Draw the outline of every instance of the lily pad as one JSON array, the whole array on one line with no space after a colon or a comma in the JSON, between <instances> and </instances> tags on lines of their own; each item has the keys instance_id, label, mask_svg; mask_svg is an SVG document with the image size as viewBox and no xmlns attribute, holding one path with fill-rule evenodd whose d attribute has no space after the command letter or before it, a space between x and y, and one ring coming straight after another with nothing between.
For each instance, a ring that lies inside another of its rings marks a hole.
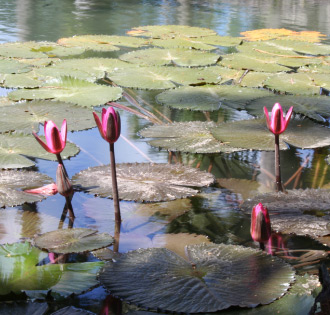
<instances>
[{"instance_id":1,"label":"lily pad","mask_svg":"<svg viewBox=\"0 0 330 315\"><path fill-rule=\"evenodd\" d=\"M265 84L264 83L268 78L277 74L272 73L262 72L250 71L246 73L246 74L242 79L240 83L241 86L248 87L256 87L260 88L264 87Z\"/></svg>"},{"instance_id":2,"label":"lily pad","mask_svg":"<svg viewBox=\"0 0 330 315\"><path fill-rule=\"evenodd\" d=\"M160 103L177 109L185 109L201 111L211 111L218 110L222 104L236 109L242 109L250 101L261 97L271 95L268 91L258 89L244 88L237 86L232 86L223 85L219 86L188 87L184 87L163 92L157 96L156 100Z\"/></svg>"},{"instance_id":3,"label":"lily pad","mask_svg":"<svg viewBox=\"0 0 330 315\"><path fill-rule=\"evenodd\" d=\"M128 253L115 263L109 263L105 266L100 275L100 281L112 294L142 307L178 312L196 313L201 312L212 312L224 309L234 305L244 307L254 307L259 304L268 304L281 296L286 292L294 278L294 272L291 267L276 257L272 257L258 250L232 245L203 244L199 245L186 246L189 262L166 249L150 249L133 251ZM151 291L144 288L154 288Z\"/></svg>"},{"instance_id":4,"label":"lily pad","mask_svg":"<svg viewBox=\"0 0 330 315\"><path fill-rule=\"evenodd\" d=\"M34 296L40 297L45 296L49 290L52 290L52 294L57 293L64 297L75 293L77 294L97 284L96 275L103 263L103 262L69 263L71 264L54 264L38 265L38 263L48 257L47 253L41 251L35 247L32 247L28 242L23 243L19 243L0 245L0 261L1 265L0 288L0 295L4 295L12 292L17 294L23 291Z\"/></svg>"},{"instance_id":5,"label":"lily pad","mask_svg":"<svg viewBox=\"0 0 330 315\"><path fill-rule=\"evenodd\" d=\"M6 74L23 73L28 72L32 70L32 67L28 65L20 63L19 61L10 59L0 59L0 73L2 74ZM0 46L1 48L1 43Z\"/></svg>"},{"instance_id":6,"label":"lily pad","mask_svg":"<svg viewBox=\"0 0 330 315\"><path fill-rule=\"evenodd\" d=\"M71 306L67 306L53 313L50 314L53 315L94 315L92 314L96 315L96 314L91 312L84 309L79 309L75 307Z\"/></svg>"},{"instance_id":7,"label":"lily pad","mask_svg":"<svg viewBox=\"0 0 330 315\"><path fill-rule=\"evenodd\" d=\"M50 85L42 87L38 89L25 89L14 91L8 94L9 99L17 101L22 100L52 99L64 102L69 102L87 107L102 105L110 101L114 101L121 97L122 92L121 88L95 84L90 82L77 79L70 77L63 77L62 79Z\"/></svg>"},{"instance_id":8,"label":"lily pad","mask_svg":"<svg viewBox=\"0 0 330 315\"><path fill-rule=\"evenodd\" d=\"M26 202L34 202L39 201L46 197L39 195L32 195L24 192L23 190L34 187L40 186L51 183L52 179L48 176L37 172L29 171L0 170L0 207L7 207L11 206L20 205Z\"/></svg>"},{"instance_id":9,"label":"lily pad","mask_svg":"<svg viewBox=\"0 0 330 315\"><path fill-rule=\"evenodd\" d=\"M45 233L35 238L34 242L37 247L41 248L53 253L59 253L63 254L70 253L80 253L88 251L96 250L101 248L109 246L113 243L114 239L110 235L106 233L98 234L96 230L87 229L83 228L70 228L72 229L61 230L57 230Z\"/></svg>"},{"instance_id":10,"label":"lily pad","mask_svg":"<svg viewBox=\"0 0 330 315\"><path fill-rule=\"evenodd\" d=\"M180 48L189 49L193 48L194 49L208 51L213 50L217 47L202 42L202 37L198 38L182 37L179 38L175 38L157 39L150 39L150 43L154 46L165 48Z\"/></svg>"},{"instance_id":11,"label":"lily pad","mask_svg":"<svg viewBox=\"0 0 330 315\"><path fill-rule=\"evenodd\" d=\"M278 95L264 98L257 99L248 104L245 109L252 115L261 117L264 115L263 108L265 105L270 109L272 105L279 102L286 113L292 105L295 113L303 114L303 115L320 122L324 122L325 119L330 117L330 101L329 97L325 96L304 97L285 95Z\"/></svg>"},{"instance_id":12,"label":"lily pad","mask_svg":"<svg viewBox=\"0 0 330 315\"><path fill-rule=\"evenodd\" d=\"M116 166L119 196L120 199L125 200L152 202L167 201L192 196L198 193L197 187L208 186L214 182L214 178L211 174L192 168L181 165L161 164L137 163L133 164L129 163L123 163ZM96 194L102 197L112 197L112 193L111 174L109 165L94 167L84 170L73 176L72 180L75 185L79 185L82 189L87 190L89 193Z\"/></svg>"},{"instance_id":13,"label":"lily pad","mask_svg":"<svg viewBox=\"0 0 330 315\"><path fill-rule=\"evenodd\" d=\"M39 87L43 85L43 81L36 79L36 77L34 71L31 71L27 73L11 74L0 75L1 84L3 87L10 88L35 88Z\"/></svg>"},{"instance_id":14,"label":"lily pad","mask_svg":"<svg viewBox=\"0 0 330 315\"><path fill-rule=\"evenodd\" d=\"M175 65L185 67L190 67L207 66L216 64L220 56L217 54L213 53L194 50L174 49L167 49L152 48L130 52L122 55L119 58L124 61L145 66L162 66L174 64Z\"/></svg>"},{"instance_id":15,"label":"lily pad","mask_svg":"<svg viewBox=\"0 0 330 315\"><path fill-rule=\"evenodd\" d=\"M212 135L217 139L234 147L255 150L274 150L274 136L268 129L265 119L253 119L251 120L244 120L222 124L218 124L212 131ZM284 133L280 135L280 149L284 150L288 148L286 143L299 148L316 148L330 145L329 130L319 125L313 123L309 120L305 119L306 120L291 120L287 129Z\"/></svg>"},{"instance_id":16,"label":"lily pad","mask_svg":"<svg viewBox=\"0 0 330 315\"><path fill-rule=\"evenodd\" d=\"M118 69L108 75L110 79L120 86L127 87L145 89L167 89L174 88L181 85L193 85L211 83L216 83L220 82L221 78L214 68L216 67L200 68L190 68L168 67L155 67L134 67L127 69Z\"/></svg>"},{"instance_id":17,"label":"lily pad","mask_svg":"<svg viewBox=\"0 0 330 315\"><path fill-rule=\"evenodd\" d=\"M1 303L0 306L0 314L3 315L19 315L23 314L36 315L45 315L47 312L49 308L48 304L45 302L42 303L38 302L15 302L13 303Z\"/></svg>"}]
</instances>

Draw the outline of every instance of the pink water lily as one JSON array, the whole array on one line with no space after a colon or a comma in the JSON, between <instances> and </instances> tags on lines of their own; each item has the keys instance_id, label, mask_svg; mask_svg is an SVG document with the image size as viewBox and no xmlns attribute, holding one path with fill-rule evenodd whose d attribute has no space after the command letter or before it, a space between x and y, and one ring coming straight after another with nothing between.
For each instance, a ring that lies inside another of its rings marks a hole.
<instances>
[{"instance_id":1,"label":"pink water lily","mask_svg":"<svg viewBox=\"0 0 330 315\"><path fill-rule=\"evenodd\" d=\"M271 225L269 216L267 208L262 205L262 203L260 203L254 207L253 208L251 215L251 222L250 233L253 240L257 242L262 243L267 242L271 236Z\"/></svg>"},{"instance_id":2,"label":"pink water lily","mask_svg":"<svg viewBox=\"0 0 330 315\"><path fill-rule=\"evenodd\" d=\"M292 114L293 106L291 106L284 119L283 114L283 110L280 104L279 103L275 103L272 109L271 115L271 119L269 118L269 114L267 109L268 108L264 107L264 112L266 119L268 128L273 134L278 135L282 133L286 130Z\"/></svg>"},{"instance_id":3,"label":"pink water lily","mask_svg":"<svg viewBox=\"0 0 330 315\"><path fill-rule=\"evenodd\" d=\"M45 121L44 126L44 132L46 140L46 143L43 142L38 135L34 132L33 133L36 139L39 143L46 151L50 153L57 154L61 153L64 149L66 145L67 133L67 123L66 119L64 119L61 128L61 133L55 123L52 121Z\"/></svg>"},{"instance_id":4,"label":"pink water lily","mask_svg":"<svg viewBox=\"0 0 330 315\"><path fill-rule=\"evenodd\" d=\"M49 196L57 194L58 191L57 186L55 183L51 183L53 184L50 184L37 188L26 190L24 192L32 194L39 194L47 196Z\"/></svg>"},{"instance_id":5,"label":"pink water lily","mask_svg":"<svg viewBox=\"0 0 330 315\"><path fill-rule=\"evenodd\" d=\"M113 143L117 141L120 135L121 131L121 125L120 116L118 112L113 109L113 107L109 107L108 109L103 108L102 111L102 123L98 116L96 112L93 112L94 118L100 133L103 139L110 143Z\"/></svg>"}]
</instances>

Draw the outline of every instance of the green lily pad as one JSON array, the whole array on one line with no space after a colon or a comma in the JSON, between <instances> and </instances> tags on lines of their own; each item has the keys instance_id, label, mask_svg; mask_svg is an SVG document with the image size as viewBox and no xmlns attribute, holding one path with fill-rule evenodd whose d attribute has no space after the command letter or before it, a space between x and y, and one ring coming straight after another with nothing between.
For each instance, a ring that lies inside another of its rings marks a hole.
<instances>
[{"instance_id":1,"label":"green lily pad","mask_svg":"<svg viewBox=\"0 0 330 315\"><path fill-rule=\"evenodd\" d=\"M67 38L62 38L58 40L58 44L68 47L81 47L87 50L102 51L116 51L120 49L118 46L132 47L135 48L143 46L149 44L146 40L138 38L134 38L126 36L104 35L81 35L79 36L75 36Z\"/></svg>"},{"instance_id":2,"label":"green lily pad","mask_svg":"<svg viewBox=\"0 0 330 315\"><path fill-rule=\"evenodd\" d=\"M11 292L18 293L24 291L28 294L41 297L46 295L49 290L52 290L52 294L57 293L63 296L67 296L73 293L77 294L97 284L96 275L103 263L103 262L69 263L71 264L57 264L37 265L39 262L47 257L47 253L41 251L35 247L32 247L29 243L19 243L0 245L0 261L1 265L0 288L0 295L4 295Z\"/></svg>"},{"instance_id":3,"label":"green lily pad","mask_svg":"<svg viewBox=\"0 0 330 315\"><path fill-rule=\"evenodd\" d=\"M208 51L213 50L217 47L202 42L203 37L197 38L184 37L180 37L180 38L152 39L151 38L150 43L154 46L165 48L178 48L189 49L193 48L194 49Z\"/></svg>"},{"instance_id":4,"label":"green lily pad","mask_svg":"<svg viewBox=\"0 0 330 315\"><path fill-rule=\"evenodd\" d=\"M277 74L272 73L262 72L250 71L246 73L246 74L242 79L240 83L241 86L248 87L256 87L260 88L264 87L264 82L270 77Z\"/></svg>"},{"instance_id":5,"label":"green lily pad","mask_svg":"<svg viewBox=\"0 0 330 315\"><path fill-rule=\"evenodd\" d=\"M23 73L28 72L32 70L31 66L24 64L23 64L16 60L8 59L0 59L0 73L2 74L6 74ZM1 43L0 46L1 48Z\"/></svg>"},{"instance_id":6,"label":"green lily pad","mask_svg":"<svg viewBox=\"0 0 330 315\"><path fill-rule=\"evenodd\" d=\"M79 309L75 307L71 306L67 306L53 313L50 314L53 315L94 315L92 314L96 315L96 314L91 312L84 309Z\"/></svg>"},{"instance_id":7,"label":"green lily pad","mask_svg":"<svg viewBox=\"0 0 330 315\"><path fill-rule=\"evenodd\" d=\"M1 303L0 306L0 314L3 315L19 315L23 314L36 315L45 315L47 312L49 308L48 304L45 302L42 303L38 302L15 302L13 303Z\"/></svg>"},{"instance_id":8,"label":"green lily pad","mask_svg":"<svg viewBox=\"0 0 330 315\"><path fill-rule=\"evenodd\" d=\"M41 87L40 89L25 89L14 91L8 94L9 99L17 101L22 100L52 99L64 102L69 102L77 104L81 106L89 107L102 105L110 101L114 101L121 97L122 92L121 88L95 84L90 82L77 79L70 77L63 77L62 79L50 85Z\"/></svg>"},{"instance_id":9,"label":"green lily pad","mask_svg":"<svg viewBox=\"0 0 330 315\"><path fill-rule=\"evenodd\" d=\"M14 74L10 74L0 75L1 84L3 87L10 88L35 88L39 87L43 85L43 83L40 79L36 79L34 71L31 71L27 73Z\"/></svg>"},{"instance_id":10,"label":"green lily pad","mask_svg":"<svg viewBox=\"0 0 330 315\"><path fill-rule=\"evenodd\" d=\"M130 163L116 164L116 169L118 185L119 198L123 200L128 200L152 202L167 201L195 195L199 192L193 187L201 187L210 185L214 182L214 178L211 174L192 168L181 165L161 164L138 163L132 164ZM111 174L109 165L94 167L84 170L73 176L72 180L75 185L79 185L82 189L87 190L89 193L96 194L102 197L112 197L112 193Z\"/></svg>"},{"instance_id":11,"label":"green lily pad","mask_svg":"<svg viewBox=\"0 0 330 315\"><path fill-rule=\"evenodd\" d=\"M227 143L233 147L256 150L266 150L271 151L275 149L274 135L268 130L265 119L253 119L251 120L245 120L217 125L212 131L213 136L220 141ZM291 120L286 131L279 136L280 144L280 149L284 150L288 148L286 143L299 148L316 148L330 145L329 133L328 129L313 123L309 120Z\"/></svg>"},{"instance_id":12,"label":"green lily pad","mask_svg":"<svg viewBox=\"0 0 330 315\"><path fill-rule=\"evenodd\" d=\"M0 107L4 106L13 105L15 104L15 102L10 100L6 97L0 97Z\"/></svg>"},{"instance_id":13,"label":"green lily pad","mask_svg":"<svg viewBox=\"0 0 330 315\"><path fill-rule=\"evenodd\" d=\"M86 50L80 47L74 48L69 48L61 46L53 42L35 42L31 41L29 42L19 42L5 43L0 45L0 56L3 56L13 58L37 58L60 57L82 54Z\"/></svg>"},{"instance_id":14,"label":"green lily pad","mask_svg":"<svg viewBox=\"0 0 330 315\"><path fill-rule=\"evenodd\" d=\"M34 202L39 201L46 197L39 195L34 195L26 193L23 190L34 187L42 186L48 184L52 182L52 179L47 175L35 172L29 171L2 170L0 173L1 174L0 181L0 207L6 207L11 206L20 205L26 202Z\"/></svg>"},{"instance_id":15,"label":"green lily pad","mask_svg":"<svg viewBox=\"0 0 330 315\"><path fill-rule=\"evenodd\" d=\"M196 121L192 122L184 122L161 125L154 125L144 129L139 132L142 137L151 138L157 138L147 142L154 147L159 147L164 148L170 151L177 151L193 153L220 153L218 152L228 153L243 150L229 146L223 142L217 140L212 134L213 130L217 125L212 122L201 122Z\"/></svg>"},{"instance_id":16,"label":"green lily pad","mask_svg":"<svg viewBox=\"0 0 330 315\"><path fill-rule=\"evenodd\" d=\"M218 73L213 69L211 69L216 67L200 68L190 68L168 67L134 67L126 69L118 69L108 75L110 79L120 86L127 87L145 89L167 89L174 88L181 85L187 85L213 83L218 83L221 79Z\"/></svg>"},{"instance_id":17,"label":"green lily pad","mask_svg":"<svg viewBox=\"0 0 330 315\"><path fill-rule=\"evenodd\" d=\"M149 26L141 26L132 28L127 34L133 36L140 36L158 38L167 38L184 37L197 38L207 36L216 35L216 32L210 29L197 27L193 27L184 25L151 25Z\"/></svg>"},{"instance_id":18,"label":"green lily pad","mask_svg":"<svg viewBox=\"0 0 330 315\"><path fill-rule=\"evenodd\" d=\"M42 213L36 212L26 211L15 209L2 209L0 212L0 244L17 242L25 238L33 238L37 234L48 232L53 230L55 225L56 227L59 222L58 218ZM31 202L39 201L43 197L39 196L35 196L35 200L31 200ZM10 196L13 200L14 194L10 194ZM5 203L1 203L2 207L7 205ZM34 196L31 194L26 194L23 196L27 195Z\"/></svg>"},{"instance_id":19,"label":"green lily pad","mask_svg":"<svg viewBox=\"0 0 330 315\"><path fill-rule=\"evenodd\" d=\"M61 126L64 117L66 117L69 131L75 131L87 129L95 127L95 122L92 115L92 111L86 108L82 108L74 104L54 101L33 101L16 104L15 106L1 107L0 118L0 132L13 131L13 130L29 134L33 131L37 133L39 130L39 124L43 123L47 120L52 120L57 126ZM15 117L15 120L8 120L8 117Z\"/></svg>"},{"instance_id":20,"label":"green lily pad","mask_svg":"<svg viewBox=\"0 0 330 315\"><path fill-rule=\"evenodd\" d=\"M119 58L124 61L145 66L162 66L174 64L175 65L185 67L190 67L207 66L216 64L220 56L217 54L213 53L194 50L174 49L167 49L152 48L130 52L122 55Z\"/></svg>"},{"instance_id":21,"label":"green lily pad","mask_svg":"<svg viewBox=\"0 0 330 315\"><path fill-rule=\"evenodd\" d=\"M225 105L237 109L241 109L245 107L246 103L257 98L271 95L268 91L258 89L244 88L237 86L231 86L224 85L220 86L185 87L163 92L157 96L156 100L160 103L177 109L185 109L203 111L211 111L218 110L223 105Z\"/></svg>"},{"instance_id":22,"label":"green lily pad","mask_svg":"<svg viewBox=\"0 0 330 315\"><path fill-rule=\"evenodd\" d=\"M72 229L61 230L57 230L45 233L35 238L34 242L37 247L41 248L53 253L59 253L63 254L70 253L80 253L88 251L96 250L101 248L109 246L113 243L114 239L110 235L106 233L98 234L96 230L81 228L70 228Z\"/></svg>"},{"instance_id":23,"label":"green lily pad","mask_svg":"<svg viewBox=\"0 0 330 315\"><path fill-rule=\"evenodd\" d=\"M186 250L189 262L166 249L150 249L133 251L128 253L115 263L108 263L100 274L100 281L113 295L143 307L178 312L196 313L201 312L212 312L224 309L234 305L244 307L254 307L259 304L268 304L285 294L294 278L294 272L291 267L278 258L270 256L258 250L232 245L203 244L199 245L186 246ZM145 288L154 288L149 291Z\"/></svg>"},{"instance_id":24,"label":"green lily pad","mask_svg":"<svg viewBox=\"0 0 330 315\"><path fill-rule=\"evenodd\" d=\"M32 135L12 134L0 134L0 164L1 168L7 169L12 168L21 168L33 166L36 164L29 159L24 156L43 159L56 161L56 155L49 153L43 149L40 145ZM61 155L64 160L70 157L74 156L79 153L79 149L74 143L67 142L66 146ZM44 142L46 137L41 136Z\"/></svg>"},{"instance_id":25,"label":"green lily pad","mask_svg":"<svg viewBox=\"0 0 330 315\"><path fill-rule=\"evenodd\" d=\"M248 104L245 109L252 115L261 117L264 115L263 108L265 105L270 109L272 105L279 102L286 113L292 105L293 107L293 112L301 114L317 121L324 122L324 119L330 117L330 98L326 96L303 97L286 95L278 95L264 98L257 99Z\"/></svg>"}]
</instances>

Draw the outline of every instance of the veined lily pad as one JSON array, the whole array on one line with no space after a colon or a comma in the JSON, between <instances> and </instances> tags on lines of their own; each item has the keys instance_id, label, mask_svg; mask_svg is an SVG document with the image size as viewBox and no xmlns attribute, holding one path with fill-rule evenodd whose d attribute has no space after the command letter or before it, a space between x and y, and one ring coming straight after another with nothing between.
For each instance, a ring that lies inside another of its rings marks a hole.
<instances>
[{"instance_id":1,"label":"veined lily pad","mask_svg":"<svg viewBox=\"0 0 330 315\"><path fill-rule=\"evenodd\" d=\"M58 40L58 44L68 47L81 47L85 49L97 51L116 51L120 49L118 46L134 47L135 48L143 46L149 43L144 39L128 37L129 36L101 35L81 35L79 36L75 36L67 38L62 38Z\"/></svg>"},{"instance_id":2,"label":"veined lily pad","mask_svg":"<svg viewBox=\"0 0 330 315\"><path fill-rule=\"evenodd\" d=\"M211 174L192 168L181 165L138 163L133 164L127 163L117 164L117 175L119 198L123 200L128 200L152 202L167 201L195 195L199 191L191 187L201 187L210 185L214 182L214 178ZM94 167L84 170L73 176L73 183L77 185L91 193L96 194L102 197L112 197L112 193L111 174L109 165Z\"/></svg>"},{"instance_id":3,"label":"veined lily pad","mask_svg":"<svg viewBox=\"0 0 330 315\"><path fill-rule=\"evenodd\" d=\"M35 165L35 163L29 159L23 156L25 156L44 159L49 160L56 160L56 155L49 153L43 149L40 145L32 135L12 134L0 134L0 167L5 169L14 168L20 168L29 167ZM61 155L63 159L67 159L69 157L74 156L79 153L79 148L75 145L73 143L67 142L66 146ZM45 142L45 139L42 135L41 137Z\"/></svg>"},{"instance_id":4,"label":"veined lily pad","mask_svg":"<svg viewBox=\"0 0 330 315\"><path fill-rule=\"evenodd\" d=\"M187 85L211 83L219 83L221 78L213 67L203 68L190 68L168 67L154 67L137 67L126 69L119 69L109 74L109 78L117 84L121 86L128 87L146 89L167 89L174 88L181 85Z\"/></svg>"},{"instance_id":5,"label":"veined lily pad","mask_svg":"<svg viewBox=\"0 0 330 315\"><path fill-rule=\"evenodd\" d=\"M76 131L95 127L95 122L92 115L92 111L86 108L82 108L74 104L54 101L30 101L32 102L21 103L11 106L2 107L0 114L0 132L11 131L13 130L26 133L39 132L39 123L43 123L47 120L53 120L57 126L61 126L64 117L66 118L69 131ZM15 119L9 121L7 117L15 117Z\"/></svg>"},{"instance_id":6,"label":"veined lily pad","mask_svg":"<svg viewBox=\"0 0 330 315\"><path fill-rule=\"evenodd\" d=\"M183 37L179 37L181 38L172 38L160 39L158 38L150 40L150 44L154 46L165 48L177 48L192 49L190 48L196 49L210 51L208 50L213 50L217 47L202 42L203 37L197 38Z\"/></svg>"},{"instance_id":7,"label":"veined lily pad","mask_svg":"<svg viewBox=\"0 0 330 315\"><path fill-rule=\"evenodd\" d=\"M141 26L132 28L127 34L133 36L140 36L158 38L164 38L185 37L197 38L201 37L206 36L216 35L216 32L210 29L204 28L187 26L183 25L152 25L148 26Z\"/></svg>"},{"instance_id":8,"label":"veined lily pad","mask_svg":"<svg viewBox=\"0 0 330 315\"><path fill-rule=\"evenodd\" d=\"M220 141L218 141L212 136L212 131L217 125L212 122L200 122L197 121L193 122L175 123L163 125L155 125L146 128L140 131L140 136L148 138L157 138L147 142L154 147L160 147L172 151L177 151L193 153L217 153L221 152L226 153L230 153L242 150L242 149L232 147Z\"/></svg>"},{"instance_id":9,"label":"veined lily pad","mask_svg":"<svg viewBox=\"0 0 330 315\"><path fill-rule=\"evenodd\" d=\"M270 95L269 91L249 88L244 88L237 86L232 86L222 85L220 86L187 87L185 87L163 92L157 96L157 101L162 104L164 104L177 109L186 109L204 111L209 111L218 110L222 104L236 109L240 109L244 108L247 102L257 98Z\"/></svg>"},{"instance_id":10,"label":"veined lily pad","mask_svg":"<svg viewBox=\"0 0 330 315\"><path fill-rule=\"evenodd\" d=\"M0 207L13 206L22 204L26 202L35 202L45 198L40 195L33 195L23 192L22 190L34 187L40 186L51 183L52 179L47 175L35 172L27 171L2 170L0 173Z\"/></svg>"},{"instance_id":11,"label":"veined lily pad","mask_svg":"<svg viewBox=\"0 0 330 315\"><path fill-rule=\"evenodd\" d=\"M277 74L271 73L250 71L246 73L246 74L243 78L240 83L241 86L248 87L257 87L259 88L264 87L264 82L270 77Z\"/></svg>"},{"instance_id":12,"label":"veined lily pad","mask_svg":"<svg viewBox=\"0 0 330 315\"><path fill-rule=\"evenodd\" d=\"M83 228L70 228L72 229L61 230L57 230L45 233L35 238L34 242L37 247L41 248L53 253L59 253L63 254L68 253L78 253L95 250L105 247L109 246L113 243L114 239L110 235L106 233L98 234L96 230L87 229Z\"/></svg>"},{"instance_id":13,"label":"veined lily pad","mask_svg":"<svg viewBox=\"0 0 330 315\"><path fill-rule=\"evenodd\" d=\"M128 253L115 263L110 263L105 266L100 275L100 282L114 295L140 306L155 309L187 313L212 312L224 309L234 305L245 307L254 307L259 304L268 304L284 294L294 278L294 272L291 267L279 259L268 255L258 250L232 245L203 244L199 245L186 246L186 250L190 263L166 249L150 249L133 251ZM146 290L146 288L153 288L153 290Z\"/></svg>"},{"instance_id":14,"label":"veined lily pad","mask_svg":"<svg viewBox=\"0 0 330 315\"><path fill-rule=\"evenodd\" d=\"M218 54L193 50L175 49L167 49L152 48L130 52L122 55L119 58L124 61L141 65L148 66L153 66L151 65L160 66L174 64L178 66L188 67L207 66L216 64L220 57Z\"/></svg>"},{"instance_id":15,"label":"veined lily pad","mask_svg":"<svg viewBox=\"0 0 330 315\"><path fill-rule=\"evenodd\" d=\"M72 263L68 264L50 264L38 266L39 262L47 257L47 253L43 252L27 243L16 243L9 245L4 245L0 246L0 295L4 295L11 292L18 293L25 291L29 295L30 293L39 296L46 295L49 290L52 290L52 293L57 293L63 296L67 296L73 293L80 293L97 284L96 275L98 271L103 264L103 262Z\"/></svg>"},{"instance_id":16,"label":"veined lily pad","mask_svg":"<svg viewBox=\"0 0 330 315\"><path fill-rule=\"evenodd\" d=\"M5 315L19 315L23 314L36 315L45 315L47 312L49 308L48 304L45 302L42 303L38 302L15 302L13 303L1 303L0 306L0 314Z\"/></svg>"},{"instance_id":17,"label":"veined lily pad","mask_svg":"<svg viewBox=\"0 0 330 315\"><path fill-rule=\"evenodd\" d=\"M71 306L67 306L51 314L52 315L96 315L96 314L91 312L84 309L79 309L75 307Z\"/></svg>"},{"instance_id":18,"label":"veined lily pad","mask_svg":"<svg viewBox=\"0 0 330 315\"><path fill-rule=\"evenodd\" d=\"M1 86L8 88L35 88L39 87L43 85L43 83L41 80L37 79L36 78L34 71L31 71L27 73L11 74L0 75Z\"/></svg>"},{"instance_id":19,"label":"veined lily pad","mask_svg":"<svg viewBox=\"0 0 330 315\"><path fill-rule=\"evenodd\" d=\"M65 102L69 102L77 104L81 106L89 107L102 105L110 101L114 101L121 97L122 90L118 87L113 87L95 84L90 82L77 79L70 77L63 77L61 80L50 85L41 87L40 89L26 89L14 91L8 94L9 99L18 101L23 99L27 100L44 99L52 99Z\"/></svg>"},{"instance_id":20,"label":"veined lily pad","mask_svg":"<svg viewBox=\"0 0 330 315\"><path fill-rule=\"evenodd\" d=\"M217 139L234 147L238 147L246 149L259 150L274 150L274 136L268 129L265 119L254 119L250 120L245 120L217 125L212 131L212 135ZM286 143L299 148L316 148L330 145L329 130L311 122L312 121L305 119L307 120L291 120L286 131L280 135L280 149L284 150L287 149Z\"/></svg>"},{"instance_id":21,"label":"veined lily pad","mask_svg":"<svg viewBox=\"0 0 330 315\"><path fill-rule=\"evenodd\" d=\"M312 119L322 122L324 121L324 118L330 117L330 99L326 96L304 97L284 95L277 95L264 98L257 99L248 104L245 109L247 110L249 114L261 117L264 115L263 108L265 105L270 111L274 103L280 103L282 107L285 112L293 105L293 111L296 113L302 114Z\"/></svg>"},{"instance_id":22,"label":"veined lily pad","mask_svg":"<svg viewBox=\"0 0 330 315\"><path fill-rule=\"evenodd\" d=\"M23 73L28 72L32 70L32 67L28 65L20 63L19 61L10 59L0 59L0 73L3 74ZM1 44L0 46L1 48Z\"/></svg>"}]
</instances>

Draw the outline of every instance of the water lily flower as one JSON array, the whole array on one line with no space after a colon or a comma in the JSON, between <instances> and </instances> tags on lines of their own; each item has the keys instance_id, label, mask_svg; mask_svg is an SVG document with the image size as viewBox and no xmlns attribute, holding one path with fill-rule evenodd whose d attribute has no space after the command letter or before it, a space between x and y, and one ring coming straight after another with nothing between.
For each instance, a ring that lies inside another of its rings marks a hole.
<instances>
[{"instance_id":1,"label":"water lily flower","mask_svg":"<svg viewBox=\"0 0 330 315\"><path fill-rule=\"evenodd\" d=\"M283 114L283 110L280 104L279 103L275 103L272 109L271 115L271 119L269 118L269 114L267 109L268 108L264 107L264 112L266 119L268 128L274 135L278 135L282 133L286 130L292 114L293 106L291 106L284 119Z\"/></svg>"},{"instance_id":2,"label":"water lily flower","mask_svg":"<svg viewBox=\"0 0 330 315\"><path fill-rule=\"evenodd\" d=\"M46 151L50 153L57 154L61 153L64 149L66 145L67 133L67 124L66 119L64 119L62 124L61 131L61 133L55 123L52 121L45 121L44 126L44 132L46 139L46 143L43 142L38 135L34 132L33 133L36 139L39 143Z\"/></svg>"},{"instance_id":3,"label":"water lily flower","mask_svg":"<svg viewBox=\"0 0 330 315\"><path fill-rule=\"evenodd\" d=\"M71 195L73 191L73 187L63 165L62 164L58 164L57 170L56 173L56 184L58 192L63 196L67 197Z\"/></svg>"},{"instance_id":4,"label":"water lily flower","mask_svg":"<svg viewBox=\"0 0 330 315\"><path fill-rule=\"evenodd\" d=\"M103 108L102 111L102 123L100 120L96 112L93 112L94 118L100 133L103 139L110 143L113 143L117 141L120 135L121 131L121 125L120 116L118 112L113 109L113 107L109 107L108 109Z\"/></svg>"},{"instance_id":5,"label":"water lily flower","mask_svg":"<svg viewBox=\"0 0 330 315\"><path fill-rule=\"evenodd\" d=\"M259 242L261 248L264 249L264 243L268 241L271 236L271 225L269 215L267 208L262 205L262 203L259 203L259 204L253 207L251 215L251 223L250 232L251 236L254 241Z\"/></svg>"}]
</instances>

